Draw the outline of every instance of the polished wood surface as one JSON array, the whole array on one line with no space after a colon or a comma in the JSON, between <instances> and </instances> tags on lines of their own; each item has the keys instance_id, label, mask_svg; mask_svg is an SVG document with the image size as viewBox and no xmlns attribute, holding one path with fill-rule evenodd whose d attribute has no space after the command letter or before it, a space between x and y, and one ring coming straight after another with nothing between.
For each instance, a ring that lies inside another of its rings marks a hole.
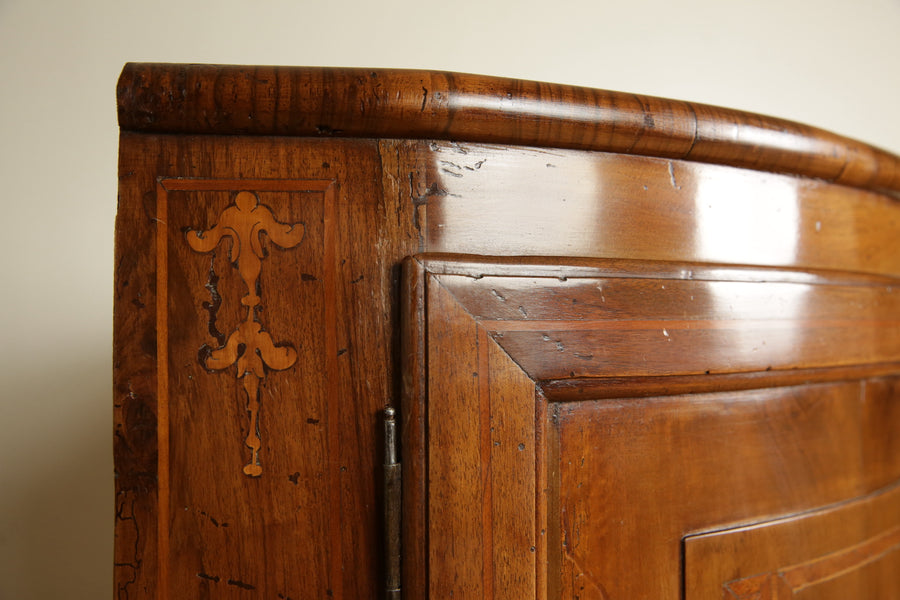
<instances>
[{"instance_id":1,"label":"polished wood surface","mask_svg":"<svg viewBox=\"0 0 900 600\"><path fill-rule=\"evenodd\" d=\"M900 160L887 152L815 128L780 119L694 103L562 85L456 73L411 70L205 65L135 64L125 65L118 87L119 121L122 129L159 133L324 136L381 138L436 139L601 151L678 159L794 174L895 194L900 190Z\"/></svg>"},{"instance_id":2,"label":"polished wood surface","mask_svg":"<svg viewBox=\"0 0 900 600\"><path fill-rule=\"evenodd\" d=\"M116 597L137 600L195 598L371 598L384 595L381 415L387 405L400 409L402 475L402 593L404 598L687 599L774 593L774 577L848 565L854 575L806 580L789 597L887 598L896 588L893 509L900 464L900 158L839 136L780 120L694 104L533 82L420 71L133 64L126 66L119 84L120 145L115 308ZM796 543L772 551L772 539L794 539Z\"/></svg>"},{"instance_id":3,"label":"polished wood surface","mask_svg":"<svg viewBox=\"0 0 900 600\"><path fill-rule=\"evenodd\" d=\"M427 159L427 169L416 194L423 196L428 251L485 255L597 257L791 267L900 275L900 241L895 233L900 227L898 202L886 196L817 181L692 162L594 153L441 143L420 150Z\"/></svg>"},{"instance_id":4,"label":"polished wood surface","mask_svg":"<svg viewBox=\"0 0 900 600\"><path fill-rule=\"evenodd\" d=\"M696 375L817 368L900 362L900 295L889 285L856 285L787 283L779 281L780 272L745 271L749 278L766 279L766 283L742 281L700 281L684 278L690 267L670 264L668 276L657 278L603 276L602 260L594 276L584 267L579 276L527 277L528 262L519 260L520 276L512 277L435 275L435 280L448 289L471 317L479 320L495 340L532 378L542 381L577 378ZM635 353L645 357L640 361L632 360ZM536 270L548 272L542 264Z\"/></svg>"}]
</instances>

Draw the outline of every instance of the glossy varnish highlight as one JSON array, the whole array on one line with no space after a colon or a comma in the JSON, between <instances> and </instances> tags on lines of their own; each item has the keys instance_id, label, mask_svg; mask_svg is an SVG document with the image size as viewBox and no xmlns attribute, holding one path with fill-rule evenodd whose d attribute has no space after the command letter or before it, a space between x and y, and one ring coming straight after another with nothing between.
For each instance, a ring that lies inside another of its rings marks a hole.
<instances>
[{"instance_id":1,"label":"glossy varnish highlight","mask_svg":"<svg viewBox=\"0 0 900 600\"><path fill-rule=\"evenodd\" d=\"M894 234L900 227L900 204L882 195L811 180L707 164L610 154L440 143L430 145L424 155L430 159L421 191L426 201L428 250L432 252L519 256L559 256L638 259L841 270L900 275L900 239Z\"/></svg>"}]
</instances>

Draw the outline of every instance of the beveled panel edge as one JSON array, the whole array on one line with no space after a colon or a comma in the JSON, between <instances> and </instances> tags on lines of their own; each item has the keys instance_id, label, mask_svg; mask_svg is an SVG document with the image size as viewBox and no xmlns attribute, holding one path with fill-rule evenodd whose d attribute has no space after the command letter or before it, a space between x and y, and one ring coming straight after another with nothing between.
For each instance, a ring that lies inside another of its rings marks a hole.
<instances>
[{"instance_id":1,"label":"beveled panel edge","mask_svg":"<svg viewBox=\"0 0 900 600\"><path fill-rule=\"evenodd\" d=\"M667 279L712 282L783 283L861 287L895 285L897 280L889 277L823 270L815 271L768 267L697 264L660 261L555 257L504 257L433 253L422 253L406 259L407 268L423 280L425 276L501 277L555 278L562 280L580 278ZM817 367L774 368L760 364L758 368L732 372L680 373L661 375L623 376L577 376L561 378L543 377L527 368L502 343L501 346L535 383L537 390L550 402L574 402L586 400L656 397L698 393L750 390L777 387L785 387L893 376L900 373L900 361L839 364ZM489 321L472 315L473 319L485 323ZM499 320L495 324L516 322Z\"/></svg>"},{"instance_id":2,"label":"beveled panel edge","mask_svg":"<svg viewBox=\"0 0 900 600\"><path fill-rule=\"evenodd\" d=\"M435 542L434 523L444 523L436 513L453 494L435 492L435 482L445 481L447 463L441 476L431 470L446 452L432 453L448 446L436 440L435 425L459 419L461 405L478 413L476 420L461 419L470 427L478 430L477 446L482 460L464 462L488 466L486 472L470 481L481 487L482 507L472 507L473 522L478 521L487 539L476 552L481 557L481 572L467 572L482 586L484 599L508 593L508 583L530 589L523 597L547 600L547 550L548 514L547 465L548 403L534 381L488 333L416 256L407 256L401 264L401 368L402 372L401 415L401 449L403 457L403 597L425 598L435 590L435 578L445 577L450 563L433 559L434 547L445 548L457 545ZM521 570L510 570L507 554L516 544L504 543L495 545L495 536L516 538L522 532L506 523L493 507L499 503L507 511L515 504L502 500L511 482L522 483L519 469L492 469L503 458L530 456L533 464L523 471L533 477L528 495L515 497L518 507L534 519L533 528L524 528L532 536L526 545L519 544L519 560L532 563L526 578L520 579ZM468 368L458 372L434 365L435 348L449 349L447 331L463 331L445 322L443 332L435 333L433 327L441 328L440 305L457 312L458 324L465 322L471 344L462 344L476 375L469 404L455 393L433 382L434 373L450 374L442 383L458 385L468 379ZM515 378L529 408L521 413L506 398L497 399L498 392L489 382L499 377ZM524 433L510 423L524 419L530 429L506 447L495 436L516 436ZM448 409L444 402L433 403L436 396L445 400L456 396L457 407ZM506 473L505 483L496 473ZM493 420L495 413L501 415L497 424ZM532 444L532 452L524 452Z\"/></svg>"},{"instance_id":3,"label":"beveled panel edge","mask_svg":"<svg viewBox=\"0 0 900 600\"><path fill-rule=\"evenodd\" d=\"M631 377L583 377L542 380L536 383L549 402L576 402L588 400L606 400L626 398L644 398L727 391L739 391L770 388L799 386L891 376L900 373L900 362L891 362L850 366L779 370L762 370L732 373L712 373L708 374Z\"/></svg>"},{"instance_id":4,"label":"beveled panel edge","mask_svg":"<svg viewBox=\"0 0 900 600\"><path fill-rule=\"evenodd\" d=\"M427 599L430 576L427 554L429 545L428 520L428 463L426 455L427 443L427 370L425 309L426 305L426 279L422 262L406 256L401 265L400 350L401 389L400 396L400 436L402 465L401 522L401 588L406 599L421 600Z\"/></svg>"},{"instance_id":5,"label":"beveled panel edge","mask_svg":"<svg viewBox=\"0 0 900 600\"><path fill-rule=\"evenodd\" d=\"M119 125L122 130L164 133L362 137L449 140L600 151L688 160L815 178L900 197L900 157L884 150L810 126L778 118L695 103L589 88L477 75L425 70L129 63L124 68L117 86Z\"/></svg>"},{"instance_id":6,"label":"beveled panel edge","mask_svg":"<svg viewBox=\"0 0 900 600\"><path fill-rule=\"evenodd\" d=\"M623 278L762 283L795 283L813 285L861 285L890 286L900 284L900 279L889 276L834 270L666 261L656 260L551 256L492 256L446 253L420 253L413 258L420 262L428 273L439 275L456 275L479 279L485 277L547 277L565 280L571 278Z\"/></svg>"}]
</instances>

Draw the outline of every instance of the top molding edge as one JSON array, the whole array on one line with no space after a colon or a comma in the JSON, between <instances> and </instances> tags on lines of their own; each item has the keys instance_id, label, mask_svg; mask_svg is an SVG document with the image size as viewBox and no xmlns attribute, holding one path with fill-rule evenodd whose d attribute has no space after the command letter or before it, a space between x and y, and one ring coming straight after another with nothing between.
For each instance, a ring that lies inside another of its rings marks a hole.
<instances>
[{"instance_id":1,"label":"top molding edge","mask_svg":"<svg viewBox=\"0 0 900 600\"><path fill-rule=\"evenodd\" d=\"M700 104L610 91L505 78L432 71L388 69L129 63L123 69L117 89L120 130L154 133L251 135L416 139L431 139L599 151L726 165L811 178L900 197L900 157L864 143L792 121Z\"/></svg>"}]
</instances>

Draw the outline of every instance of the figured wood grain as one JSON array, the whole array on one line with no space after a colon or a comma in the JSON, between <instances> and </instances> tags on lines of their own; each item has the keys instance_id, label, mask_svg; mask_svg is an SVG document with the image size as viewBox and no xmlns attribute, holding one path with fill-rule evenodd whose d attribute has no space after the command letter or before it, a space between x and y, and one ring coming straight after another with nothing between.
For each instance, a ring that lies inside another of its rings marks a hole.
<instances>
[{"instance_id":1,"label":"figured wood grain","mask_svg":"<svg viewBox=\"0 0 900 600\"><path fill-rule=\"evenodd\" d=\"M158 295L155 283L156 229L147 225L154 209L153 180L149 176L143 179L144 194L128 179L136 170L133 157L127 151L119 154L119 174L126 183L121 188L116 220L115 243L116 253L114 302L115 306L113 345L114 359L114 448L116 479L114 574L115 598L131 597L156 598L159 593L158 577L159 553L158 543L159 497L158 464L159 454L157 389L158 379L156 322ZM139 253L134 248L150 249Z\"/></svg>"},{"instance_id":2,"label":"figured wood grain","mask_svg":"<svg viewBox=\"0 0 900 600\"><path fill-rule=\"evenodd\" d=\"M693 103L601 90L502 78L431 71L211 65L131 64L124 67L118 86L119 121L121 129L159 133L273 135L437 139L603 151L733 165L758 170L787 173L895 194L900 190L900 160L887 152L808 126L780 119Z\"/></svg>"}]
</instances>

